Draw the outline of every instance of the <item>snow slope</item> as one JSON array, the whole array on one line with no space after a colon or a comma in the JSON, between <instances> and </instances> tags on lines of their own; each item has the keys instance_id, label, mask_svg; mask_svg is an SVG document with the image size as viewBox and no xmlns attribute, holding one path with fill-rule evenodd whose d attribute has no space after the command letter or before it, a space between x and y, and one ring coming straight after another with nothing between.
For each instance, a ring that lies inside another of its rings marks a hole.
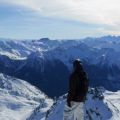
<instances>
[{"instance_id":1,"label":"snow slope","mask_svg":"<svg viewBox=\"0 0 120 120\"><path fill-rule=\"evenodd\" d=\"M108 105L112 112L113 116L112 115L111 120L119 120L120 118L120 91L114 92L107 91L104 93L105 99L105 100L108 104Z\"/></svg>"},{"instance_id":2,"label":"snow slope","mask_svg":"<svg viewBox=\"0 0 120 120\"><path fill-rule=\"evenodd\" d=\"M34 109L40 105L41 105L40 109L44 111L42 112L44 113L49 109L53 102L51 99L50 99L43 93L35 87L30 84L29 83L19 79L5 75L1 73L0 74L0 120L25 120L30 116Z\"/></svg>"}]
</instances>

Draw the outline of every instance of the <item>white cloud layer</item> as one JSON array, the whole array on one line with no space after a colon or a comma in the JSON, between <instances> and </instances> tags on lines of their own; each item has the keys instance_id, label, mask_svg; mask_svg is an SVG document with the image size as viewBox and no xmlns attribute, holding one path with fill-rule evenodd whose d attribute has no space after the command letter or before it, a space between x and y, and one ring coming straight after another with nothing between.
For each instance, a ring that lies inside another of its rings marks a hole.
<instances>
[{"instance_id":1,"label":"white cloud layer","mask_svg":"<svg viewBox=\"0 0 120 120\"><path fill-rule=\"evenodd\" d=\"M109 33L116 32L116 34L119 33L120 27L120 0L3 0L5 1L4 2L8 3L22 6L30 9L43 16L52 17L63 19L65 19L79 21L86 23L102 25L105 26L110 27L110 29L104 30ZM1 1L3 2L2 0L0 0L1 3ZM112 28L113 26L113 30Z\"/></svg>"}]
</instances>

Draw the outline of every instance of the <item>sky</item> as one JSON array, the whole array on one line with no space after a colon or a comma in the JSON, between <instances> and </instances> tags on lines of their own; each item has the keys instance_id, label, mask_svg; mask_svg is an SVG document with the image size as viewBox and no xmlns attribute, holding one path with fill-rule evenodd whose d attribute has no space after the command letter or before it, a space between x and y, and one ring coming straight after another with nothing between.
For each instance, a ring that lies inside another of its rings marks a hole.
<instances>
[{"instance_id":1,"label":"sky","mask_svg":"<svg viewBox=\"0 0 120 120\"><path fill-rule=\"evenodd\" d=\"M45 37L47 37L53 39L77 39L87 37L95 37L107 35L120 35L120 0L0 0L0 38L26 39L39 39Z\"/></svg>"}]
</instances>

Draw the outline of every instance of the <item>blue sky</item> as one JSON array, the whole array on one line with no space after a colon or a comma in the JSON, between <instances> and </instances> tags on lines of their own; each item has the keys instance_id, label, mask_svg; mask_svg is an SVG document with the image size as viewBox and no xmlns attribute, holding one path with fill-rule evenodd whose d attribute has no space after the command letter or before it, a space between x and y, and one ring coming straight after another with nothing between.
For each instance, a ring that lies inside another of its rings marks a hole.
<instances>
[{"instance_id":1,"label":"blue sky","mask_svg":"<svg viewBox=\"0 0 120 120\"><path fill-rule=\"evenodd\" d=\"M109 6L108 4L108 0L92 0L89 2L90 0L65 0L67 1L61 0L62 1L54 0L50 0L52 1L47 0L41 1L43 0L22 0L20 1L16 0L12 0L12 2L9 0L3 0L5 1L0 0L0 37L3 38L25 39L38 39L44 37L48 37L52 39L77 39L86 37L90 36L93 37L107 35L109 34L114 35L119 35L120 28L119 17L120 19L120 14L118 11L120 6L118 6L117 0L113 1L114 0L109 0ZM103 5L102 7L101 9L101 5ZM104 6L103 4L104 1Z\"/></svg>"}]
</instances>

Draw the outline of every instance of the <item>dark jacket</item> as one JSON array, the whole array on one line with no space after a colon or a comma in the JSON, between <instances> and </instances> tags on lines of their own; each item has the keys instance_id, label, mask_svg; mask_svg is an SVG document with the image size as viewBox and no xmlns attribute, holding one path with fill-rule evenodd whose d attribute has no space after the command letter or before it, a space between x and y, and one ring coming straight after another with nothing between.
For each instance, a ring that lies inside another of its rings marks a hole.
<instances>
[{"instance_id":1,"label":"dark jacket","mask_svg":"<svg viewBox=\"0 0 120 120\"><path fill-rule=\"evenodd\" d=\"M81 102L83 102L85 99L88 89L88 80L85 72L80 70L79 71L75 71L70 75L69 82L69 89L67 98L67 102L70 103L70 101Z\"/></svg>"}]
</instances>

